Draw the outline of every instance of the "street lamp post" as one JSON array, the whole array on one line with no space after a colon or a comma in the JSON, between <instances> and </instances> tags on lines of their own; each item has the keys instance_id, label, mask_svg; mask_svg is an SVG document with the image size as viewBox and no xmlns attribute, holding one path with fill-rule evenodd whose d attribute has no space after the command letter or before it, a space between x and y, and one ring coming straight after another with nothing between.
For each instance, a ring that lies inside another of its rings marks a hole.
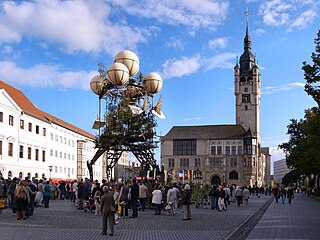
<instances>
[{"instance_id":1,"label":"street lamp post","mask_svg":"<svg viewBox=\"0 0 320 240\"><path fill-rule=\"evenodd\" d=\"M51 165L49 166L48 166L50 174L49 179L51 179L51 174L53 166Z\"/></svg>"}]
</instances>

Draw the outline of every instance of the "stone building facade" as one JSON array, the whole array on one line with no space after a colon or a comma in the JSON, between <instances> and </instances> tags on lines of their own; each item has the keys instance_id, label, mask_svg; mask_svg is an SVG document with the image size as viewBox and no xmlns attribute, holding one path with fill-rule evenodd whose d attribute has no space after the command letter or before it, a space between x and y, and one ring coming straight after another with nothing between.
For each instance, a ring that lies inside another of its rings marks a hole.
<instances>
[{"instance_id":1,"label":"stone building facade","mask_svg":"<svg viewBox=\"0 0 320 240\"><path fill-rule=\"evenodd\" d=\"M216 184L224 183L231 184L253 186L262 186L270 184L270 159L269 148L260 146L260 114L261 80L260 72L255 57L251 51L251 40L248 31L248 25L247 23L244 41L244 51L234 69L234 84L236 108L236 125L230 125L185 126L174 126L166 135L161 138L161 162L164 166L167 181L180 181L184 182L193 181L199 181L203 183Z\"/></svg>"}]
</instances>

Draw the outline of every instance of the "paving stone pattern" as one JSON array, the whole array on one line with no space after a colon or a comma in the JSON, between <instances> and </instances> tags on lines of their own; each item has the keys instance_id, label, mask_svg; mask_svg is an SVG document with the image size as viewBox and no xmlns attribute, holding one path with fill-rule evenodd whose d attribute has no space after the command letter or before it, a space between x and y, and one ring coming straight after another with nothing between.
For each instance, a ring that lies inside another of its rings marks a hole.
<instances>
[{"instance_id":1,"label":"paving stone pattern","mask_svg":"<svg viewBox=\"0 0 320 240\"><path fill-rule=\"evenodd\" d=\"M119 219L119 225L115 226L114 236L106 236L100 235L101 231L101 216L96 216L92 213L76 210L75 206L68 200L58 200L50 201L50 208L46 209L42 207L36 208L33 216L26 220L16 220L15 216L10 209L4 209L0 216L0 240L9 240L24 239L43 240L64 239L68 240L97 239L137 239L141 240L164 239L197 239L201 240L216 239L223 239L244 223L266 203L270 198L270 196L262 196L261 198L253 197L250 200L249 206L243 206L239 207L234 203L231 204L226 212L221 212L204 207L199 208L191 207L192 221L182 221L182 209L178 208L178 214L174 216L166 216L164 210L161 216L155 216L153 209L148 209L144 212L139 212L138 218ZM129 209L129 217L131 212Z\"/></svg>"}]
</instances>

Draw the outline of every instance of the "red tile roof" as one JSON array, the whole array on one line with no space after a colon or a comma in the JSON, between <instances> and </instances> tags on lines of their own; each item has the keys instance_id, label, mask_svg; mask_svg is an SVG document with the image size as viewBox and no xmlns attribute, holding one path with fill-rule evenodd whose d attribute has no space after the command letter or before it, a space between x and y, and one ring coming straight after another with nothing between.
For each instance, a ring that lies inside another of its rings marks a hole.
<instances>
[{"instance_id":1,"label":"red tile roof","mask_svg":"<svg viewBox=\"0 0 320 240\"><path fill-rule=\"evenodd\" d=\"M36 107L21 91L4 82L0 80L0 89L4 89L21 109L26 114L39 119L45 122L49 123L53 123L68 129L82 135L92 139L96 139L94 135L79 128L60 119L41 110Z\"/></svg>"}]
</instances>

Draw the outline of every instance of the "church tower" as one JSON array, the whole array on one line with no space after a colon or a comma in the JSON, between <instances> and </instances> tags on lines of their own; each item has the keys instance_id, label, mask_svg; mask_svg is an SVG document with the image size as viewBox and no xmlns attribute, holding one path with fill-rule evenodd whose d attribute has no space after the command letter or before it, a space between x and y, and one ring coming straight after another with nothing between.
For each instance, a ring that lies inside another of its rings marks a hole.
<instances>
[{"instance_id":1,"label":"church tower","mask_svg":"<svg viewBox=\"0 0 320 240\"><path fill-rule=\"evenodd\" d=\"M260 75L259 68L256 62L255 56L251 53L251 40L249 35L248 26L248 13L246 10L246 34L244 40L244 51L240 58L239 64L238 61L234 69L234 81L235 87L236 109L236 124L241 125L246 130L250 129L254 137L256 137L258 145L260 142L260 96L261 92L260 79Z\"/></svg>"}]
</instances>

